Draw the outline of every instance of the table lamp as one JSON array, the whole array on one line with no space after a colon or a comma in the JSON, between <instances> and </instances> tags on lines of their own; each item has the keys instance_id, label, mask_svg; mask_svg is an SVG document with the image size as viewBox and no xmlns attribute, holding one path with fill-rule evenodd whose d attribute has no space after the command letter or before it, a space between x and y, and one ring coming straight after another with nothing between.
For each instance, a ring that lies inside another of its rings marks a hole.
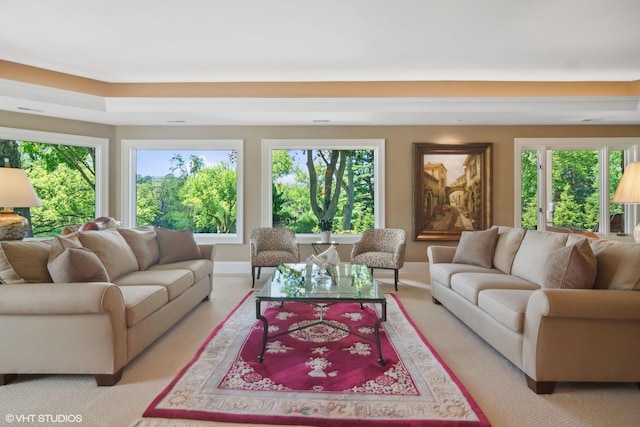
<instances>
[{"instance_id":1,"label":"table lamp","mask_svg":"<svg viewBox=\"0 0 640 427\"><path fill-rule=\"evenodd\" d=\"M26 235L28 224L28 219L19 215L11 208L20 207L34 207L43 206L26 174L22 169L9 167L8 159L5 159L5 167L0 167L0 207L5 207L0 212L0 240L22 240Z\"/></svg>"},{"instance_id":2,"label":"table lamp","mask_svg":"<svg viewBox=\"0 0 640 427\"><path fill-rule=\"evenodd\" d=\"M623 175L612 200L613 203L626 204L640 204L640 162L628 164L625 169ZM634 229L634 239L636 243L640 243L640 222Z\"/></svg>"}]
</instances>

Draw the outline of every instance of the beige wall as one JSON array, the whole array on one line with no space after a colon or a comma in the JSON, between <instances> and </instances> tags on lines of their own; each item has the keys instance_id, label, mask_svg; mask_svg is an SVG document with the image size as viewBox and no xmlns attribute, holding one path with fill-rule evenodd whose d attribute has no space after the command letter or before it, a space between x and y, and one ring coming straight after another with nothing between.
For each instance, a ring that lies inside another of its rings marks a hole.
<instances>
[{"instance_id":1,"label":"beige wall","mask_svg":"<svg viewBox=\"0 0 640 427\"><path fill-rule=\"evenodd\" d=\"M245 219L244 230L245 238L253 227L260 225L261 198L259 185L254 184L260 180L262 139L288 139L299 138L308 139L369 138L386 139L386 227L403 228L412 236L412 142L450 143L489 142L494 143L493 156L493 224L512 225L514 212L513 199L514 190L513 181L513 146L515 138L588 137L640 137L640 126L377 126L239 127L190 127L186 126L128 127L115 127L13 113L0 112L0 126L104 137L110 138L110 214L116 217L120 216L120 139L230 138L245 140L245 198L244 205ZM217 257L219 261L248 261L248 245L238 245L220 245ZM407 248L406 261L426 262L426 247L433 242L415 242L410 239ZM341 247L341 257L347 257L350 247ZM308 255L312 249L304 247L302 257Z\"/></svg>"}]
</instances>

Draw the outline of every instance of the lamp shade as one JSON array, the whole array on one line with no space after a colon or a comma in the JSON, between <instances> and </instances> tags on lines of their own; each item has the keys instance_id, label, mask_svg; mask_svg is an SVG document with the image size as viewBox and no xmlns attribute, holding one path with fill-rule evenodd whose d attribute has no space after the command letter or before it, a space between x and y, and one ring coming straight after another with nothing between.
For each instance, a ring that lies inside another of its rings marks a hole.
<instances>
[{"instance_id":1,"label":"lamp shade","mask_svg":"<svg viewBox=\"0 0 640 427\"><path fill-rule=\"evenodd\" d=\"M613 203L628 204L640 204L640 162L628 164L625 170L612 200ZM636 243L640 243L640 223L634 229L634 239Z\"/></svg>"},{"instance_id":2,"label":"lamp shade","mask_svg":"<svg viewBox=\"0 0 640 427\"><path fill-rule=\"evenodd\" d=\"M33 207L43 206L35 191L26 174L23 170L18 168L0 167L0 207L12 208Z\"/></svg>"}]
</instances>

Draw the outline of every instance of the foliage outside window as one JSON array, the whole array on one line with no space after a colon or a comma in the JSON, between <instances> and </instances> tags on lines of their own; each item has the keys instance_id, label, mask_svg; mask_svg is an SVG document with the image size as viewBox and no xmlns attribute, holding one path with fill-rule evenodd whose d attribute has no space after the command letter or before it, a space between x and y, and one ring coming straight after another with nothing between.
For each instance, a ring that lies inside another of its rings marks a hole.
<instances>
[{"instance_id":1,"label":"foliage outside window","mask_svg":"<svg viewBox=\"0 0 640 427\"><path fill-rule=\"evenodd\" d=\"M520 156L519 162L520 176L520 225L525 228L534 229L543 229L550 226L604 232L624 232L624 223L630 214L624 205L612 204L611 200L621 178L625 163L634 161L637 155L637 144L640 140L631 138L584 139L520 140L516 154ZM545 142L549 145L537 145L533 143Z\"/></svg>"},{"instance_id":2,"label":"foliage outside window","mask_svg":"<svg viewBox=\"0 0 640 427\"><path fill-rule=\"evenodd\" d=\"M298 234L316 234L322 231L330 231L336 235L359 234L365 230L381 225L380 187L383 176L380 170L383 159L382 151L383 141L355 140L336 141L300 140L264 140L263 145L263 156L268 160L265 169L269 174L267 182L270 188L269 195L272 200L263 200L267 215L265 225L289 227Z\"/></svg>"},{"instance_id":3,"label":"foliage outside window","mask_svg":"<svg viewBox=\"0 0 640 427\"><path fill-rule=\"evenodd\" d=\"M600 189L599 185L600 167L597 150L552 150L551 155L551 195L552 210L548 213L547 223L556 227L578 228L588 230L598 230L600 214ZM522 218L522 224L524 228L535 228L537 224L537 151L525 150L522 155L522 201L523 205ZM623 151L618 150L609 152L609 195L613 195L622 175L623 161ZM622 213L623 209L622 205L610 204L610 215Z\"/></svg>"},{"instance_id":4,"label":"foliage outside window","mask_svg":"<svg viewBox=\"0 0 640 427\"><path fill-rule=\"evenodd\" d=\"M106 140L97 138L13 129L0 128L0 135L15 139L0 139L0 156L3 160L8 157L11 167L18 167L24 170L42 202L42 207L32 208L15 207L17 212L29 219L28 237L46 237L60 234L68 226L77 226L106 214L106 201L102 197L106 195L106 178L100 174L107 168L101 167L107 163L101 154L106 147Z\"/></svg>"},{"instance_id":5,"label":"foliage outside window","mask_svg":"<svg viewBox=\"0 0 640 427\"><path fill-rule=\"evenodd\" d=\"M185 141L181 143L174 141L128 141L126 151L130 160L131 175L135 175L135 185L125 187L130 189L127 199L129 201L127 221L138 226L155 226L174 230L191 228L197 236L214 241L233 242L239 235L241 212L241 187L239 165L241 141Z\"/></svg>"}]
</instances>

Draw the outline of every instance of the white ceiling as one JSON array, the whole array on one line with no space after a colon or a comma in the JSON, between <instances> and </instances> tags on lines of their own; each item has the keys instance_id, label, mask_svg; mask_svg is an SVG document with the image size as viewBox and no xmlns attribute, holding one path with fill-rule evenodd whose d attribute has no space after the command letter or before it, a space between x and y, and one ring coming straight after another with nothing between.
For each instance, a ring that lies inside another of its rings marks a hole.
<instances>
[{"instance_id":1,"label":"white ceiling","mask_svg":"<svg viewBox=\"0 0 640 427\"><path fill-rule=\"evenodd\" d=\"M0 4L0 59L112 83L212 82L379 81L487 80L491 81L640 81L640 0L305 0L56 0L3 0ZM280 125L539 124L640 124L640 97L454 98L279 99L251 98L107 98L0 79L0 109L119 125L164 125L183 121L187 125Z\"/></svg>"}]
</instances>

